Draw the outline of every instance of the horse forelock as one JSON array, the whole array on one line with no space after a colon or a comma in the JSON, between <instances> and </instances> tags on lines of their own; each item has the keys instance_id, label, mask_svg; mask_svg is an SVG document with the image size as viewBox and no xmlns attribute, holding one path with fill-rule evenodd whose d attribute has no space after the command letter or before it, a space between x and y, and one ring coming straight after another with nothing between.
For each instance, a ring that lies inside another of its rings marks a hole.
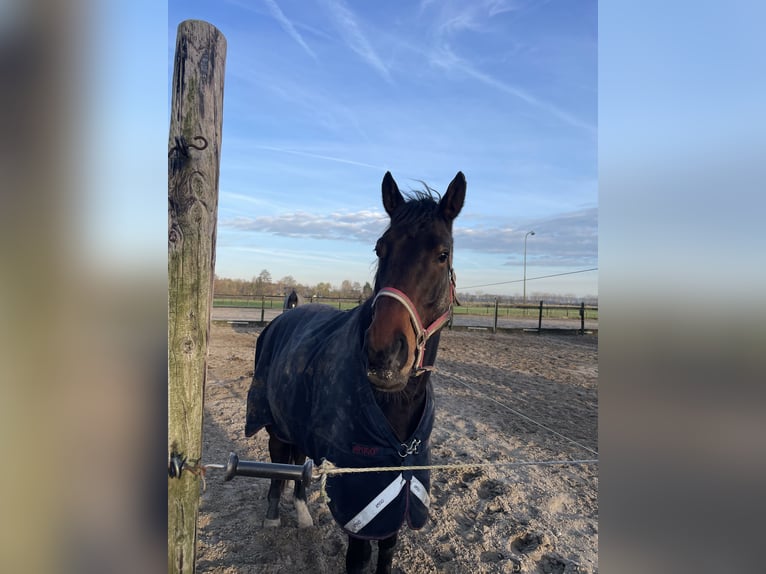
<instances>
[{"instance_id":1,"label":"horse forelock","mask_svg":"<svg viewBox=\"0 0 766 574\"><path fill-rule=\"evenodd\" d=\"M400 225L405 226L409 226L423 223L431 220L435 218L438 212L438 208L441 195L426 184L422 182L425 188L421 190L414 189L404 192L405 201L394 213L390 224L387 230Z\"/></svg>"}]
</instances>

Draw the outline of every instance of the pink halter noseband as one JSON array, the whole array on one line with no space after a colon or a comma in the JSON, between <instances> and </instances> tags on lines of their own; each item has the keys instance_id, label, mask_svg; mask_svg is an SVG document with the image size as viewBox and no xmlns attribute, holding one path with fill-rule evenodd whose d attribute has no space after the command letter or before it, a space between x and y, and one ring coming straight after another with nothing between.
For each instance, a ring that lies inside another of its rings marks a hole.
<instances>
[{"instance_id":1,"label":"pink halter noseband","mask_svg":"<svg viewBox=\"0 0 766 574\"><path fill-rule=\"evenodd\" d=\"M433 365L423 367L424 355L426 343L429 338L446 324L449 319L454 301L459 305L455 294L456 280L454 269L450 268L450 303L447 311L425 328L415 306L407 295L398 289L391 287L384 287L380 289L373 300L372 306L374 307L378 299L382 296L390 297L400 302L409 313L411 321L416 337L416 358L414 372L415 376L434 369Z\"/></svg>"}]
</instances>

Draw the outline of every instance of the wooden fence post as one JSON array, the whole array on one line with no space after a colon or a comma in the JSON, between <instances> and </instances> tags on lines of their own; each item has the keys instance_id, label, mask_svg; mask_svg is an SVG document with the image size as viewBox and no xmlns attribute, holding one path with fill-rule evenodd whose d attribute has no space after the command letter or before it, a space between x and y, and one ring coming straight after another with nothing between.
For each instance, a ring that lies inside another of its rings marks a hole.
<instances>
[{"instance_id":1,"label":"wooden fence post","mask_svg":"<svg viewBox=\"0 0 766 574\"><path fill-rule=\"evenodd\" d=\"M494 320L493 333L497 333L498 315L498 310L499 300L500 299L496 298L495 299Z\"/></svg>"},{"instance_id":2,"label":"wooden fence post","mask_svg":"<svg viewBox=\"0 0 766 574\"><path fill-rule=\"evenodd\" d=\"M178 27L172 87L172 103L169 143L168 236L168 444L169 462L174 454L186 459L185 468L192 468L201 458L203 404L213 288L220 157L226 41L222 34L208 22L183 21ZM200 479L191 472L181 472L180 476L168 478L168 573L195 573L196 525L199 505Z\"/></svg>"},{"instance_id":3,"label":"wooden fence post","mask_svg":"<svg viewBox=\"0 0 766 574\"><path fill-rule=\"evenodd\" d=\"M542 333L541 332L542 325L543 309L543 301L540 301L539 306L538 328L538 334Z\"/></svg>"},{"instance_id":4,"label":"wooden fence post","mask_svg":"<svg viewBox=\"0 0 766 574\"><path fill-rule=\"evenodd\" d=\"M265 299L263 295L261 297L261 309L260 322L262 323L264 322L265 312Z\"/></svg>"}]
</instances>

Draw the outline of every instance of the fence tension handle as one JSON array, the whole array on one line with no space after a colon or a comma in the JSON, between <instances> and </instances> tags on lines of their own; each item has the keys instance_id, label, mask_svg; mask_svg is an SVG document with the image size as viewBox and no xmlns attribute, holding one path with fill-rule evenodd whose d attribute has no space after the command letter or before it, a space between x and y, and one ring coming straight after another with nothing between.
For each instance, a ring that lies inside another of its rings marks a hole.
<instances>
[{"instance_id":1,"label":"fence tension handle","mask_svg":"<svg viewBox=\"0 0 766 574\"><path fill-rule=\"evenodd\" d=\"M236 453L231 452L225 470L224 481L230 481L236 476L256 477L273 479L301 481L307 487L311 482L313 470L313 460L308 457L302 466L297 465L274 463L240 460Z\"/></svg>"}]
</instances>

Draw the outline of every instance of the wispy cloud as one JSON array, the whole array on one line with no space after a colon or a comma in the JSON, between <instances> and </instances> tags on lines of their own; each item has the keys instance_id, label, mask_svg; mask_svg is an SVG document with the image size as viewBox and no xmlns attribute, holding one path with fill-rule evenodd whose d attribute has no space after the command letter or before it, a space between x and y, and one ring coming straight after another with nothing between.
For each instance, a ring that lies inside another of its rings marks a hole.
<instances>
[{"instance_id":1,"label":"wispy cloud","mask_svg":"<svg viewBox=\"0 0 766 574\"><path fill-rule=\"evenodd\" d=\"M344 158L336 157L299 150L260 145L255 145L255 149L277 152L324 160L351 165L370 168L380 171L386 171L385 167L375 165Z\"/></svg>"},{"instance_id":2,"label":"wispy cloud","mask_svg":"<svg viewBox=\"0 0 766 574\"><path fill-rule=\"evenodd\" d=\"M551 266L571 266L596 264L598 256L598 208L590 208L572 212L562 213L545 218L529 221L513 226L502 227L476 226L462 228L456 225L455 234L456 248L488 253L508 253L508 265L517 265L523 258L524 237L528 231L535 230L535 235L528 238L528 258L539 264Z\"/></svg>"},{"instance_id":3,"label":"wispy cloud","mask_svg":"<svg viewBox=\"0 0 766 574\"><path fill-rule=\"evenodd\" d=\"M483 83L488 86L513 96L557 118L567 124L587 131L594 135L596 134L596 126L584 121L579 118L555 105L545 101L516 86L509 84L478 70L459 57L447 46L442 46L432 51L429 56L432 63L443 68L459 71Z\"/></svg>"},{"instance_id":4,"label":"wispy cloud","mask_svg":"<svg viewBox=\"0 0 766 574\"><path fill-rule=\"evenodd\" d=\"M329 130L342 135L347 139L349 130L353 130L366 140L370 142L370 137L363 127L358 108L353 101L349 103L333 91L334 87L306 80L298 73L286 73L283 68L271 69L259 62L259 65L240 66L226 75L239 82L265 106L270 106L280 110L289 109L290 116L288 121L298 122L309 122L318 126L323 130ZM260 118L264 113L262 107L250 105L244 109L243 116L250 118Z\"/></svg>"},{"instance_id":5,"label":"wispy cloud","mask_svg":"<svg viewBox=\"0 0 766 574\"><path fill-rule=\"evenodd\" d=\"M265 3L271 15L275 18L282 28L296 43L300 45L309 56L316 61L318 61L317 56L304 40L291 21L288 19L275 0L264 0Z\"/></svg>"},{"instance_id":6,"label":"wispy cloud","mask_svg":"<svg viewBox=\"0 0 766 574\"><path fill-rule=\"evenodd\" d=\"M509 254L508 264L518 264L522 257L525 233L533 228L537 234L529 240L528 258L539 264L554 266L590 265L597 263L598 208L590 208L523 223L514 227L474 225L463 227L457 221L455 231L456 249L495 254ZM241 231L267 233L284 237L352 241L372 243L380 236L388 222L388 218L383 212L372 210L362 210L353 212L336 212L325 215L303 212L286 213L277 216L237 217L222 220L221 226Z\"/></svg>"},{"instance_id":7,"label":"wispy cloud","mask_svg":"<svg viewBox=\"0 0 766 574\"><path fill-rule=\"evenodd\" d=\"M509 12L522 13L539 5L524 5L503 0L485 0L474 2L447 2L433 3L429 2L421 4L421 11L432 9L438 11L434 16L435 22L432 26L432 47L426 56L432 64L450 71L456 71L466 75L492 88L512 96L557 118L564 123L587 131L595 135L596 127L565 110L532 94L518 86L503 81L477 68L456 54L451 47L457 35L465 31L480 34L486 33L492 19L499 15Z\"/></svg>"},{"instance_id":8,"label":"wispy cloud","mask_svg":"<svg viewBox=\"0 0 766 574\"><path fill-rule=\"evenodd\" d=\"M302 249L297 251L288 249L278 248L271 246L261 248L250 246L233 245L225 247L234 251L253 253L261 256L283 260L287 260L296 261L303 264L308 260L314 263L329 263L336 264L345 262L344 256L335 256L329 253L313 251Z\"/></svg>"},{"instance_id":9,"label":"wispy cloud","mask_svg":"<svg viewBox=\"0 0 766 574\"><path fill-rule=\"evenodd\" d=\"M392 78L389 69L379 56L363 32L355 16L342 0L330 2L325 2L335 23L347 45L369 65L379 73L387 83L392 83Z\"/></svg>"},{"instance_id":10,"label":"wispy cloud","mask_svg":"<svg viewBox=\"0 0 766 574\"><path fill-rule=\"evenodd\" d=\"M269 205L269 203L264 201L258 196L249 195L238 193L222 191L220 193L221 196L233 201L239 201L247 203L250 203L261 206L265 205Z\"/></svg>"},{"instance_id":11,"label":"wispy cloud","mask_svg":"<svg viewBox=\"0 0 766 574\"><path fill-rule=\"evenodd\" d=\"M471 30L479 33L484 30L489 20L500 14L519 11L524 8L517 2L510 2L506 0L475 0L469 3L463 0L443 1L435 2L428 1L420 3L420 15L431 11L430 17L434 19L434 32L442 38L464 30Z\"/></svg>"},{"instance_id":12,"label":"wispy cloud","mask_svg":"<svg viewBox=\"0 0 766 574\"><path fill-rule=\"evenodd\" d=\"M514 2L510 2L506 0L489 0L486 4L487 10L490 17L500 14L508 12L516 11L518 8Z\"/></svg>"},{"instance_id":13,"label":"wispy cloud","mask_svg":"<svg viewBox=\"0 0 766 574\"><path fill-rule=\"evenodd\" d=\"M337 212L325 215L302 212L287 213L276 216L262 216L253 218L237 217L220 222L222 226L242 231L262 232L287 237L299 237L351 241L359 241L369 243L373 243L385 229L389 218L382 212L363 210L354 212Z\"/></svg>"}]
</instances>

